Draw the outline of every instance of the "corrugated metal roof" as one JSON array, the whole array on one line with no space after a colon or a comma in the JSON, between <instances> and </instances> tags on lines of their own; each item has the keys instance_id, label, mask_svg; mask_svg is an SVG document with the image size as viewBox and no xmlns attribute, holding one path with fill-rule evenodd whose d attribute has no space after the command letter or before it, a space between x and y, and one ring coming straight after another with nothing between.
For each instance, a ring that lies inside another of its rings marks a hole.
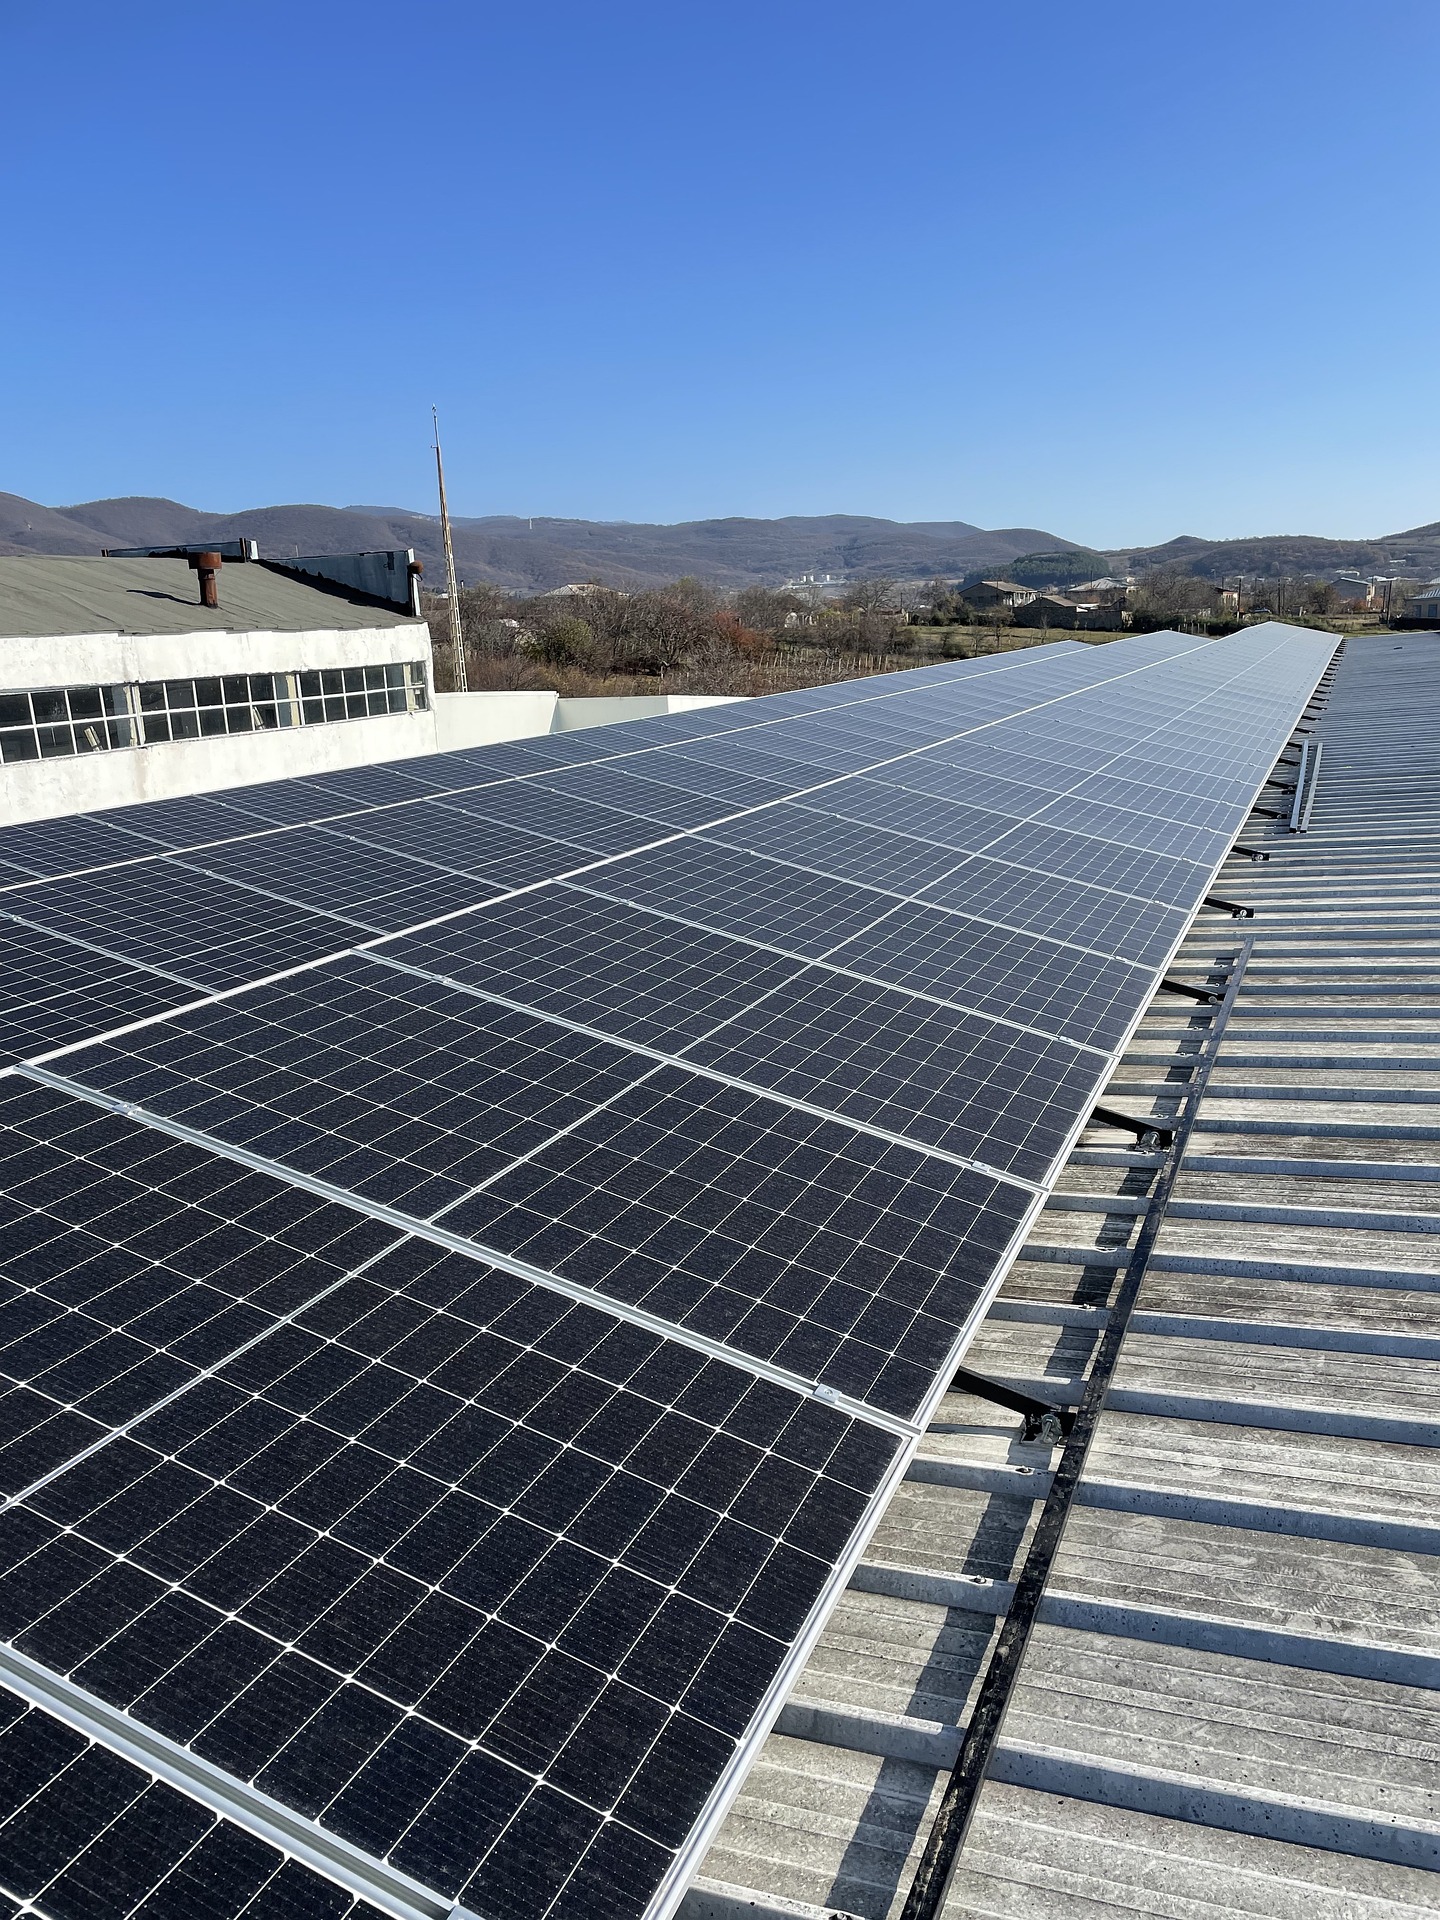
<instances>
[{"instance_id":1,"label":"corrugated metal roof","mask_svg":"<svg viewBox=\"0 0 1440 1920\"><path fill-rule=\"evenodd\" d=\"M385 627L406 623L404 617L367 601L291 579L260 564L225 565L218 576L220 607L212 610L200 605L196 575L180 559L120 559L62 556L0 556L0 638L85 634L166 634L213 631L299 631Z\"/></svg>"}]
</instances>

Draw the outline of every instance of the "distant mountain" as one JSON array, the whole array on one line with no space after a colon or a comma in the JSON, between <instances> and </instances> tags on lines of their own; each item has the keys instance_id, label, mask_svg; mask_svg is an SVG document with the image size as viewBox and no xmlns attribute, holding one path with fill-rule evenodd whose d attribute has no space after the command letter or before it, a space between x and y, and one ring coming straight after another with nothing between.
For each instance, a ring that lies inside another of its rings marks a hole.
<instances>
[{"instance_id":1,"label":"distant mountain","mask_svg":"<svg viewBox=\"0 0 1440 1920\"><path fill-rule=\"evenodd\" d=\"M1428 579L1440 575L1440 522L1369 540L1347 541L1300 535L1281 535L1214 542L1185 535L1159 546L1114 550L1109 557L1114 568L1139 574L1158 566L1174 566L1210 579L1242 574L1274 577L1281 574L1328 576L1341 571L1384 572Z\"/></svg>"},{"instance_id":2,"label":"distant mountain","mask_svg":"<svg viewBox=\"0 0 1440 1920\"><path fill-rule=\"evenodd\" d=\"M526 592L595 578L624 588L657 585L689 573L723 588L777 584L804 573L881 574L899 578L957 577L978 567L999 567L1020 554L1072 544L1032 527L988 531L963 522L913 523L839 515L768 520L739 518L664 525L515 517L457 518L453 524L457 567L464 585L487 581ZM414 547L435 586L443 569L436 517L388 507L270 506L233 514L208 514L167 499L132 497L50 509L14 495L0 494L0 552L98 553L102 547L245 537L257 539L264 556L281 559L295 553Z\"/></svg>"},{"instance_id":3,"label":"distant mountain","mask_svg":"<svg viewBox=\"0 0 1440 1920\"><path fill-rule=\"evenodd\" d=\"M835 515L770 519L728 518L667 525L501 516L456 519L453 526L457 565L463 585L489 581L513 590L534 591L593 579L630 589L661 584L688 573L724 589L777 584L806 573L922 579L1001 571L1020 557L1086 551L1077 544L1036 528L983 529L963 521L902 523L877 518ZM51 509L12 494L0 494L0 553L98 553L101 548L250 536L268 558L369 548L415 548L432 587L443 578L438 520L433 516L385 506L274 505L232 514L210 514L167 499L132 497ZM1226 575L1331 574L1342 570L1387 571L1422 578L1440 577L1440 522L1369 540L1339 541L1300 535L1212 541L1186 535L1158 546L1114 549L1102 556L1110 570L1139 573L1169 564L1216 580Z\"/></svg>"}]
</instances>

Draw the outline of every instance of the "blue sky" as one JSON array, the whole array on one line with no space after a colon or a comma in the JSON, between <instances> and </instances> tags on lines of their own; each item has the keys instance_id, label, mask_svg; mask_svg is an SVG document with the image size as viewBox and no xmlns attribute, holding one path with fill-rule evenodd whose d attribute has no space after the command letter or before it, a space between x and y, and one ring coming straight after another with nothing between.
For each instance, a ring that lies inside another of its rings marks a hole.
<instances>
[{"instance_id":1,"label":"blue sky","mask_svg":"<svg viewBox=\"0 0 1440 1920\"><path fill-rule=\"evenodd\" d=\"M0 150L5 242L0 258L0 487L51 503L150 492L221 510L287 500L432 506L428 407L440 405L453 510L639 520L834 512L1033 526L1097 544L1267 532L1375 534L1440 518L1436 75L1440 13L1431 0L1191 0L946 0L701 0L636 3L259 0L231 12L158 0L127 8L79 1L6 10Z\"/></svg>"}]
</instances>

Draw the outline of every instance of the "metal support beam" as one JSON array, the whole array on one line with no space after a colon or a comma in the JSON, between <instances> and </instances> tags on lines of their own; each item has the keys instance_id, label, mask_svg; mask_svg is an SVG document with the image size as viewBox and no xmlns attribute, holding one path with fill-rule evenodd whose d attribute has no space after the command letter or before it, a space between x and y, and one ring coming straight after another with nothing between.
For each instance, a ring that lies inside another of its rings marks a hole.
<instances>
[{"instance_id":1,"label":"metal support beam","mask_svg":"<svg viewBox=\"0 0 1440 1920\"><path fill-rule=\"evenodd\" d=\"M1168 1145L1173 1141L1175 1128L1152 1120L1136 1118L1102 1104L1096 1104L1091 1110L1091 1119L1134 1133L1142 1149L1148 1150L1151 1146Z\"/></svg>"},{"instance_id":2,"label":"metal support beam","mask_svg":"<svg viewBox=\"0 0 1440 1920\"><path fill-rule=\"evenodd\" d=\"M1254 907L1236 902L1214 895L1204 897L1203 905L1210 908L1228 912L1235 918L1254 918Z\"/></svg>"},{"instance_id":3,"label":"metal support beam","mask_svg":"<svg viewBox=\"0 0 1440 1920\"><path fill-rule=\"evenodd\" d=\"M935 1821L903 1909L902 1920L939 1920L988 1769L994 1756L1033 1627L1036 1622L1123 1345L1207 1083L1252 950L1253 938L1246 939L1233 965L1194 1078L1186 1093L1170 1155L1159 1176L1102 1336L1078 1412L1045 1500Z\"/></svg>"},{"instance_id":4,"label":"metal support beam","mask_svg":"<svg viewBox=\"0 0 1440 1920\"><path fill-rule=\"evenodd\" d=\"M1265 850L1237 843L1232 846L1231 854L1246 857L1255 862L1269 861L1271 854Z\"/></svg>"},{"instance_id":5,"label":"metal support beam","mask_svg":"<svg viewBox=\"0 0 1440 1920\"><path fill-rule=\"evenodd\" d=\"M1023 1415L1022 1439L1028 1441L1041 1440L1052 1446L1060 1445L1073 1428L1076 1416L1073 1410L1046 1402L963 1367L957 1369L950 1382L951 1390L965 1392Z\"/></svg>"},{"instance_id":6,"label":"metal support beam","mask_svg":"<svg viewBox=\"0 0 1440 1920\"><path fill-rule=\"evenodd\" d=\"M1160 988L1184 996L1205 1005L1218 1004L1223 997L1223 990L1215 987L1200 988L1190 983L1178 980L1170 976L1165 976L1160 983Z\"/></svg>"}]
</instances>

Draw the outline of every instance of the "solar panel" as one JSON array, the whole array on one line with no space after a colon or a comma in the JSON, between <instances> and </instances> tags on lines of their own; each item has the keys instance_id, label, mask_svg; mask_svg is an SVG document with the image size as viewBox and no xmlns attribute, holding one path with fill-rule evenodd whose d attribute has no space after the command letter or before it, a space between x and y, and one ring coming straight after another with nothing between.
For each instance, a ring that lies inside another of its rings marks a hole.
<instances>
[{"instance_id":1,"label":"solar panel","mask_svg":"<svg viewBox=\"0 0 1440 1920\"><path fill-rule=\"evenodd\" d=\"M1163 966L1331 652L1328 639L1271 628L1212 643L1168 635L1024 655L234 794L155 817L173 851L145 855L144 810L0 839L0 862L37 876L4 896L19 965L14 1044L49 1059L0 1078L7 1202L0 1349L0 1686L42 1673L69 1720L104 1745L123 1723L227 1832L284 1816L324 1843L305 1884L407 1919L458 1903L487 1920L663 1920L682 1889ZM173 1883L181 1856L157 1842L152 1894ZM83 1835L51 1874L108 1857Z\"/></svg>"},{"instance_id":2,"label":"solar panel","mask_svg":"<svg viewBox=\"0 0 1440 1920\"><path fill-rule=\"evenodd\" d=\"M54 880L6 895L4 911L52 933L106 946L132 964L162 969L207 989L227 987L334 952L365 936L356 923L235 885L167 859Z\"/></svg>"}]
</instances>

